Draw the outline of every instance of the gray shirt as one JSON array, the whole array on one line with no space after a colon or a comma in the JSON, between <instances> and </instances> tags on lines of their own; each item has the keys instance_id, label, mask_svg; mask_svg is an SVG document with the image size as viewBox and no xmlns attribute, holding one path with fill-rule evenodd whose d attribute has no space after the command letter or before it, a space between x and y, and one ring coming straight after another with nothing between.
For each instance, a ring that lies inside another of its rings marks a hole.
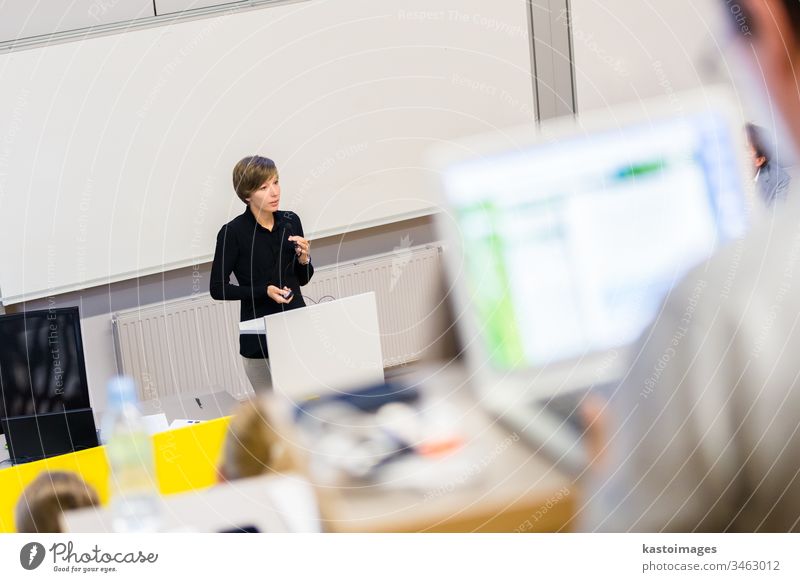
<instances>
[{"instance_id":1,"label":"gray shirt","mask_svg":"<svg viewBox=\"0 0 800 582\"><path fill-rule=\"evenodd\" d=\"M767 162L758 172L756 181L759 192L765 204L769 207L778 202L785 201L791 180L789 174L782 168L771 162Z\"/></svg>"},{"instance_id":2,"label":"gray shirt","mask_svg":"<svg viewBox=\"0 0 800 582\"><path fill-rule=\"evenodd\" d=\"M800 205L791 200L781 212L692 272L671 293L654 325L644 334L628 375L609 402L609 445L604 466L584 483L584 504L577 509L584 531L800 531L800 291Z\"/></svg>"}]
</instances>

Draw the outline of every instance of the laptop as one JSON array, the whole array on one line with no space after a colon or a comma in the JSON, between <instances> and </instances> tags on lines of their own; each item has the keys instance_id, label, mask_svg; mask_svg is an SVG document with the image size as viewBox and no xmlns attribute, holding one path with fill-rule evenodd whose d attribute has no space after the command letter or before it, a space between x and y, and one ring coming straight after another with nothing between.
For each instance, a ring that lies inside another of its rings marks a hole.
<instances>
[{"instance_id":1,"label":"laptop","mask_svg":"<svg viewBox=\"0 0 800 582\"><path fill-rule=\"evenodd\" d=\"M581 472L587 463L578 411L589 390L614 391L627 369L630 349L655 317L670 288L692 268L728 242L743 235L748 225L748 192L744 160L743 125L722 89L713 89L560 120L541 127L529 126L442 146L431 155L441 177L444 212L438 213L437 224L446 245L446 268L453 294L465 361L481 402L496 416L570 472Z\"/></svg>"},{"instance_id":2,"label":"laptop","mask_svg":"<svg viewBox=\"0 0 800 582\"><path fill-rule=\"evenodd\" d=\"M92 408L81 409L35 415L17 416L0 419L0 423L5 434L10 459L13 465L42 459L95 447L99 445Z\"/></svg>"}]
</instances>

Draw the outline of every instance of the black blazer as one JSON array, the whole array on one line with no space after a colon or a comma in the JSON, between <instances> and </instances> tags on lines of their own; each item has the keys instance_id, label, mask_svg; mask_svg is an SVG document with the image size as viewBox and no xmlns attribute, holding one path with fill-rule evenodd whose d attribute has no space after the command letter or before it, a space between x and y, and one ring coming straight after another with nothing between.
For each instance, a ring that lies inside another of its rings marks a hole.
<instances>
[{"instance_id":1,"label":"black blazer","mask_svg":"<svg viewBox=\"0 0 800 582\"><path fill-rule=\"evenodd\" d=\"M210 295L217 300L241 300L240 317L243 321L306 306L299 287L308 283L314 272L312 264L301 265L295 251L295 245L286 239L293 235L304 236L302 225L298 216L291 211L278 211L274 213L275 221L271 231L259 225L248 206L243 213L221 228L218 234L210 281ZM268 358L268 353L265 335L240 335L240 355L250 358ZM295 294L290 304L278 304L267 296L267 288L270 284L280 288L289 287ZM230 282L231 273L236 277L236 284Z\"/></svg>"}]
</instances>

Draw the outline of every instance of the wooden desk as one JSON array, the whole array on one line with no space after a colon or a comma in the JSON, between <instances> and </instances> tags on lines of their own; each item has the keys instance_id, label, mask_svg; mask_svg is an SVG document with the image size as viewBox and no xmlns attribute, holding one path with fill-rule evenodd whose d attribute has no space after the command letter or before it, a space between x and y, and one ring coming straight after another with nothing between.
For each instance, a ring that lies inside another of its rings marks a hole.
<instances>
[{"instance_id":1,"label":"wooden desk","mask_svg":"<svg viewBox=\"0 0 800 582\"><path fill-rule=\"evenodd\" d=\"M404 491L388 491L378 486L330 489L319 486L324 526L327 531L348 532L534 532L565 530L574 513L576 490L568 477L557 471L545 457L538 455L516 435L507 430L481 409L465 384L463 372L453 369L449 371L438 371L435 377L428 376L424 389L436 391L439 398L463 412L462 423L463 433L474 439L483 453L469 464L463 479L457 478L424 492ZM408 377L426 376L422 370Z\"/></svg>"}]
</instances>

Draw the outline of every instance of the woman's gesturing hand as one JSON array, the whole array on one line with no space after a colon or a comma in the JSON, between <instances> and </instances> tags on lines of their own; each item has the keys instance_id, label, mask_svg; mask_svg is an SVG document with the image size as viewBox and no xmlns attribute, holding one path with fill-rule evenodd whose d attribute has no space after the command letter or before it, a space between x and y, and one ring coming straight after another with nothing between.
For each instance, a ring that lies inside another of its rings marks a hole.
<instances>
[{"instance_id":1,"label":"woman's gesturing hand","mask_svg":"<svg viewBox=\"0 0 800 582\"><path fill-rule=\"evenodd\" d=\"M308 239L295 235L288 237L287 240L295 243L295 250L301 264L306 265L310 260L310 242Z\"/></svg>"}]
</instances>

